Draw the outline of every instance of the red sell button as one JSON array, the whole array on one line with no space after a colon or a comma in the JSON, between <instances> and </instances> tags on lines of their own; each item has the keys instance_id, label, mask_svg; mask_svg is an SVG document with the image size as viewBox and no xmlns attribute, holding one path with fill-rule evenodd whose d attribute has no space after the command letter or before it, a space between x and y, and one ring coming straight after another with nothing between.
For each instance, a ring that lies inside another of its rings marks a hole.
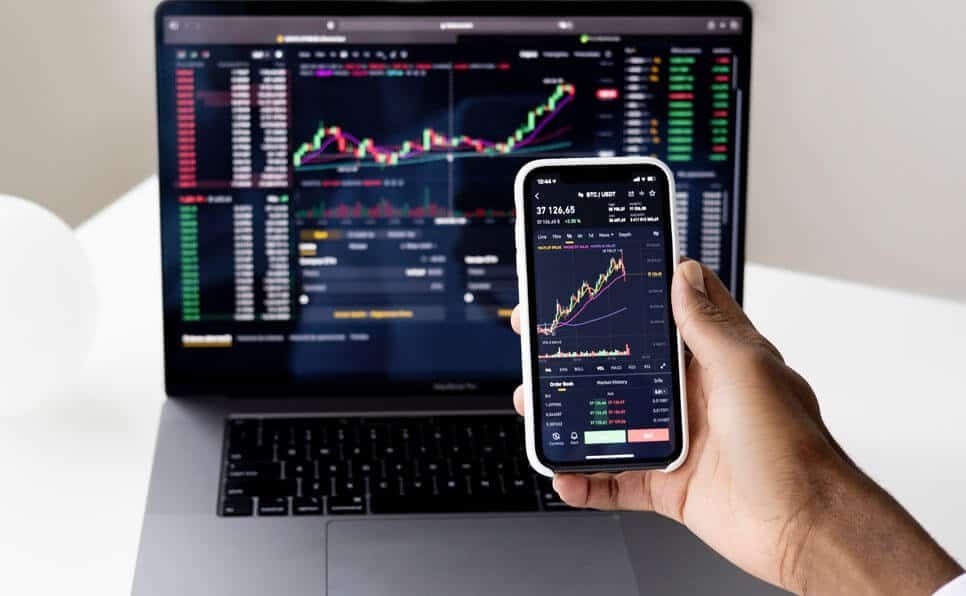
<instances>
[{"instance_id":1,"label":"red sell button","mask_svg":"<svg viewBox=\"0 0 966 596\"><path fill-rule=\"evenodd\" d=\"M662 429L632 429L627 431L627 439L629 443L656 442L666 442L670 441L669 429L664 428Z\"/></svg>"},{"instance_id":2,"label":"red sell button","mask_svg":"<svg viewBox=\"0 0 966 596\"><path fill-rule=\"evenodd\" d=\"M610 100L614 100L618 99L619 95L618 89L614 88L598 88L596 91L596 95L597 99L604 101Z\"/></svg>"}]
</instances>

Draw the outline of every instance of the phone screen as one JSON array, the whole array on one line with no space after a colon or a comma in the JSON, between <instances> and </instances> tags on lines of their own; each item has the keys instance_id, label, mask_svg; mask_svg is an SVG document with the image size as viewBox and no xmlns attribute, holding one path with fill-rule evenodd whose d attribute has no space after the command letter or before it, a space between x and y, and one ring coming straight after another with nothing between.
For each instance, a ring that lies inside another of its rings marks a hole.
<instances>
[{"instance_id":1,"label":"phone screen","mask_svg":"<svg viewBox=\"0 0 966 596\"><path fill-rule=\"evenodd\" d=\"M538 167L524 179L525 235L527 242L531 366L538 458L554 469L608 467L662 467L678 458L682 442L677 339L670 303L670 286L675 258L669 207L670 184L664 170L653 164Z\"/></svg>"}]
</instances>

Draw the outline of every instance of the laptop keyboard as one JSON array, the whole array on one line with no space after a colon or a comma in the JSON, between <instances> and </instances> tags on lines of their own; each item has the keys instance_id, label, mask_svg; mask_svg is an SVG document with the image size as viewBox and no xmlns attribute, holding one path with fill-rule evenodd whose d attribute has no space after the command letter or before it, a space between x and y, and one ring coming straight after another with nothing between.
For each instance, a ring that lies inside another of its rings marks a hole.
<instances>
[{"instance_id":1,"label":"laptop keyboard","mask_svg":"<svg viewBox=\"0 0 966 596\"><path fill-rule=\"evenodd\" d=\"M512 415L448 416L409 418L233 418L226 421L223 467L218 513L223 516L259 516L554 511L570 509L555 494L548 479L532 473L526 460L522 420Z\"/></svg>"}]
</instances>

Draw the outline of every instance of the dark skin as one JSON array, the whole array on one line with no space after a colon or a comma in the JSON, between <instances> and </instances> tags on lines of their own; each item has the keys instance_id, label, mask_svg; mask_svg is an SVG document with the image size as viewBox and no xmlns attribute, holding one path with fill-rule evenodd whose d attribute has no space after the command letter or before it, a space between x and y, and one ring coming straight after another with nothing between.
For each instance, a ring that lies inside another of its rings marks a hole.
<instances>
[{"instance_id":1,"label":"dark skin","mask_svg":"<svg viewBox=\"0 0 966 596\"><path fill-rule=\"evenodd\" d=\"M638 471L615 474L557 474L553 485L563 500L574 507L614 510L654 511L684 525L722 555L752 575L799 594L930 594L963 572L963 568L944 552L901 506L855 466L836 443L821 418L818 402L807 381L786 365L778 349L761 336L713 272L694 261L684 261L672 283L672 308L682 336L692 354L686 370L689 405L690 453L686 464L674 472ZM515 409L522 414L524 394L521 387L514 394ZM513 328L519 332L519 316L514 311Z\"/></svg>"}]
</instances>

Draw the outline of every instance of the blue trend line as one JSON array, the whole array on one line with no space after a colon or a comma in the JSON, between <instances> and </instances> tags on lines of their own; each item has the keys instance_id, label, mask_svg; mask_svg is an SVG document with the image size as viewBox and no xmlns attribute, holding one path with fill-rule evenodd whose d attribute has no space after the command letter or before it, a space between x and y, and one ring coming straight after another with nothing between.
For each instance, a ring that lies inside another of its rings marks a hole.
<instances>
[{"instance_id":1,"label":"blue trend line","mask_svg":"<svg viewBox=\"0 0 966 596\"><path fill-rule=\"evenodd\" d=\"M617 315L629 309L627 306L609 314L587 321L580 323L564 323L557 326L559 327L578 327L586 325L609 318Z\"/></svg>"}]
</instances>

